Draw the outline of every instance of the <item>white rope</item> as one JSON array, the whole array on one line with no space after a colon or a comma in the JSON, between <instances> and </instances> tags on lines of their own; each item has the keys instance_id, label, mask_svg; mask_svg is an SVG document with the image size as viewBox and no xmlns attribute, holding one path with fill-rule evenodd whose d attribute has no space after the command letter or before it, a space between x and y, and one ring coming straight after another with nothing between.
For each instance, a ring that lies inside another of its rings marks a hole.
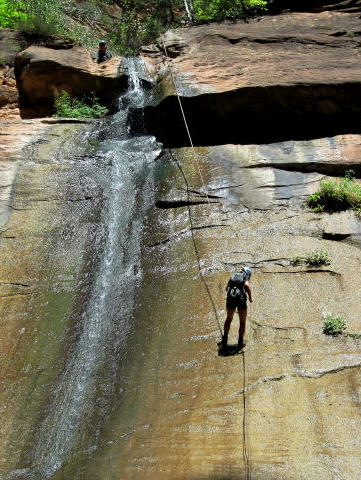
<instances>
[{"instance_id":1,"label":"white rope","mask_svg":"<svg viewBox=\"0 0 361 480\"><path fill-rule=\"evenodd\" d=\"M169 62L169 58L164 38L162 35L163 48L166 56L168 69L169 69L175 92L178 100L182 115L185 125L187 133L194 157L203 188L205 194L209 205L210 203L209 196L199 165L198 159L198 155L195 149L190 132L183 107L177 88L177 86L173 72Z\"/></svg>"},{"instance_id":2,"label":"white rope","mask_svg":"<svg viewBox=\"0 0 361 480\"><path fill-rule=\"evenodd\" d=\"M244 456L246 475L246 480L251 480L252 469L251 456L251 444L247 422L248 416L247 388L249 376L248 365L245 359L245 354L243 351L244 379L244 387L243 391L244 399L244 418L243 422L244 442ZM173 72L169 62L169 58L163 35L162 38L163 47L174 88L179 104L189 140L197 167L204 191L209 205L211 204L208 193L198 161L198 156L194 146L186 118L181 100L177 90L177 86ZM197 256L200 276L205 285L212 304L220 332L222 334L217 313L210 290L203 276L201 269L198 250L193 236L193 240ZM251 344L252 325L251 322L251 309L250 307L249 317L249 330L248 351L250 350ZM189 189L187 180L183 170L178 161L177 163L184 178L187 186L188 198L189 196ZM192 221L190 207L188 207L190 221L192 227Z\"/></svg>"},{"instance_id":3,"label":"white rope","mask_svg":"<svg viewBox=\"0 0 361 480\"><path fill-rule=\"evenodd\" d=\"M247 454L248 460L248 468L246 480L251 480L252 470L251 441L249 433L248 422L249 417L248 412L248 393L247 388L249 381L249 371L248 363L244 355L243 359L245 363L245 386L246 384L245 393L245 409L244 413L245 417L245 426L246 438L248 446L248 450ZM251 303L249 306L249 313L248 318L249 328L248 347L247 351L250 353L252 338L252 331L251 308Z\"/></svg>"}]
</instances>

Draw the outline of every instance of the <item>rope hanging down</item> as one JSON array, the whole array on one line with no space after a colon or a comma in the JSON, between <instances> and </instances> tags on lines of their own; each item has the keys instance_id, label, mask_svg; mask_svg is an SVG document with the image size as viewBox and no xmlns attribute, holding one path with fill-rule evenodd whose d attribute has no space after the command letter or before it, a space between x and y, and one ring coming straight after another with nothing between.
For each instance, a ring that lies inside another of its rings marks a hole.
<instances>
[{"instance_id":1,"label":"rope hanging down","mask_svg":"<svg viewBox=\"0 0 361 480\"><path fill-rule=\"evenodd\" d=\"M201 170L199 166L198 157L196 150L195 150L187 121L183 107L178 91L176 82L169 60L167 49L165 43L163 35L162 38L163 47L166 57L167 61L167 65L170 73L174 88L179 104L182 115L189 140L195 160L199 175L202 183L203 189L207 199L208 203L210 204L209 196L205 184Z\"/></svg>"},{"instance_id":2,"label":"rope hanging down","mask_svg":"<svg viewBox=\"0 0 361 480\"><path fill-rule=\"evenodd\" d=\"M245 480L251 480L251 475L252 471L251 464L251 444L247 424L247 419L248 417L246 395L249 375L248 372L248 366L245 357L245 353L242 351L244 380L243 395L243 424L242 428L243 434L243 452L245 468ZM200 261L200 256L196 241L194 234L194 229L192 216L190 206L190 194L189 185L183 169L179 161L176 158L175 161L182 175L186 185L189 221L190 223L192 239L196 255L200 278L204 284L206 290L211 302L214 313L220 333L223 334L216 308L211 292L202 272ZM166 57L169 70L184 122L189 140L197 167L205 195L210 206L210 202L208 192L199 166L197 153L194 146L186 118L181 100L178 93L176 81L170 64L167 50L163 35L162 38L163 47ZM248 350L250 350L251 338L251 317L249 314L249 343Z\"/></svg>"},{"instance_id":3,"label":"rope hanging down","mask_svg":"<svg viewBox=\"0 0 361 480\"><path fill-rule=\"evenodd\" d=\"M242 427L243 439L243 452L245 468L245 480L251 480L252 476L251 449L251 442L247 423L248 415L247 389L248 381L249 377L248 364L246 360L245 352L242 352L243 366L243 374L244 382L242 395L243 397L243 423ZM250 353L252 331L251 316L251 308L250 306L249 319L249 330L248 349Z\"/></svg>"},{"instance_id":4,"label":"rope hanging down","mask_svg":"<svg viewBox=\"0 0 361 480\"><path fill-rule=\"evenodd\" d=\"M221 336L223 334L214 300L209 287L203 275L202 270L199 252L194 234L194 227L192 215L190 207L190 190L188 181L180 162L176 159L175 161L182 175L185 182L187 194L187 205L192 239L196 256L199 273L199 275L205 287L207 293L209 297L216 320ZM167 62L176 95L178 100L188 136L195 160L206 198L209 205L211 204L209 197L199 165L198 158L192 139L180 97L178 93L174 75L171 67L169 63L169 58L163 36L162 35L163 48L167 58Z\"/></svg>"}]
</instances>

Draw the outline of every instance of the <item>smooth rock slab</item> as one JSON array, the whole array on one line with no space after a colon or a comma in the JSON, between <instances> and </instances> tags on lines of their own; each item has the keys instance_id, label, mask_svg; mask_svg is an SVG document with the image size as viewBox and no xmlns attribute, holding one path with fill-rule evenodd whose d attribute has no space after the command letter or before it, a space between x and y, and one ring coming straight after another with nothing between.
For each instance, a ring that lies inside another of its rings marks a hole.
<instances>
[{"instance_id":1,"label":"smooth rock slab","mask_svg":"<svg viewBox=\"0 0 361 480\"><path fill-rule=\"evenodd\" d=\"M54 98L64 90L74 96L81 97L96 94L103 102L112 103L117 99L120 92L126 88L127 78L122 71L120 64L120 57L116 56L106 62L99 64L93 62L89 53L85 48L78 46L66 46L62 48L51 48L40 46L32 46L16 55L15 68L20 99L21 116L26 117L42 117L54 112Z\"/></svg>"},{"instance_id":2,"label":"smooth rock slab","mask_svg":"<svg viewBox=\"0 0 361 480\"><path fill-rule=\"evenodd\" d=\"M145 320L133 338L127 386L117 407L112 413L103 431L102 443L91 459L83 457L81 479L96 480L105 470L109 480L121 478L180 480L216 480L245 478L244 444L249 436L252 478L259 480L342 479L357 480L361 466L358 451L361 421L359 405L361 356L360 341L345 336L334 338L322 334L323 317L326 312L346 316L349 331L360 331L360 305L361 285L359 273L361 254L357 246L321 238L326 217L300 207L300 197L280 204L270 201L268 209L248 208L225 200L221 203L191 206L192 222L202 270L213 297L220 322L225 318L225 286L231 272L246 264L253 267L252 285L254 301L250 309L245 354L221 356L218 350L219 333L212 306L199 276L187 208L155 209L148 228L161 241L150 246L142 267L145 277L143 296L139 312ZM214 188L225 176L229 186L234 185L234 195L251 206L259 183L249 176L246 190L238 183L245 172L257 170L247 168L247 147L197 148L201 172L208 188ZM191 149L180 149L158 160L168 174L159 191L160 198L168 198L185 190L184 178L174 162L174 157L180 162L193 192L201 192L203 188ZM319 248L328 249L333 265L315 269L302 266L295 268L290 265L293 255L307 253ZM79 465L75 459L55 479L74 477L79 473ZM305 147L302 143L294 148L296 163L315 154L317 147L311 148L307 155L298 155ZM307 176L313 173L304 173L303 181L297 179L301 197L308 192ZM237 342L238 322L236 317L231 327L230 344ZM281 146L274 145L274 162ZM277 190L277 184L269 182L269 188Z\"/></svg>"},{"instance_id":3,"label":"smooth rock slab","mask_svg":"<svg viewBox=\"0 0 361 480\"><path fill-rule=\"evenodd\" d=\"M265 17L246 23L242 22L214 24L168 31L163 37L169 56L168 62L171 66L194 144L199 145L267 143L292 139L297 140L318 138L348 133L360 133L360 106L361 69L358 55L360 44L359 16L343 13L325 12L320 14L295 13L273 17ZM144 50L143 55L147 62L158 65L157 87L155 87L153 104L145 109L144 118L147 129L168 146L173 147L188 146L189 142L170 73L164 54L163 42L159 41L158 58ZM136 132L137 117L135 113L134 128Z\"/></svg>"}]
</instances>

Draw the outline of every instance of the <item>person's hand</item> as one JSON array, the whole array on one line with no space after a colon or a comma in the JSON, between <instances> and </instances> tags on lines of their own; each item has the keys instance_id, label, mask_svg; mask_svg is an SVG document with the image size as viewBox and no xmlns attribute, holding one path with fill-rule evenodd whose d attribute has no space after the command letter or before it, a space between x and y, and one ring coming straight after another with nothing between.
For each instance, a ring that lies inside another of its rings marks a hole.
<instances>
[{"instance_id":1,"label":"person's hand","mask_svg":"<svg viewBox=\"0 0 361 480\"><path fill-rule=\"evenodd\" d=\"M249 299L250 303L253 303L253 298L251 298Z\"/></svg>"}]
</instances>

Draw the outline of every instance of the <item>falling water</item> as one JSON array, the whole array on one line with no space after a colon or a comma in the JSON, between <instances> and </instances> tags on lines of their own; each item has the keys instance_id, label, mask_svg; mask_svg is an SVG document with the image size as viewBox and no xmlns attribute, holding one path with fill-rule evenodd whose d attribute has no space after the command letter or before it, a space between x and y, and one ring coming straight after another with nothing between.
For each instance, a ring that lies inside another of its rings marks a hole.
<instances>
[{"instance_id":1,"label":"falling water","mask_svg":"<svg viewBox=\"0 0 361 480\"><path fill-rule=\"evenodd\" d=\"M129 76L129 89L119 100L119 111L104 129L106 138L101 144L98 152L111 166L111 177L109 181L107 200L103 221L107 231L106 241L87 306L79 321L81 325L79 337L56 389L48 415L42 423L32 454L32 465L27 478L44 480L49 478L71 459L79 441L86 432L92 419L95 404L98 400L96 391L101 369L106 364L109 378L114 377L121 361L132 325L132 314L136 292L142 277L140 262L144 218L151 202L154 189L153 162L160 152L160 146L153 137L145 136L130 138L127 133L127 117L131 107L141 107L144 103L144 95L137 73L140 60L128 58L125 65ZM107 397L111 397L114 384L106 381ZM93 448L96 448L96 438L93 438Z\"/></svg>"}]
</instances>

